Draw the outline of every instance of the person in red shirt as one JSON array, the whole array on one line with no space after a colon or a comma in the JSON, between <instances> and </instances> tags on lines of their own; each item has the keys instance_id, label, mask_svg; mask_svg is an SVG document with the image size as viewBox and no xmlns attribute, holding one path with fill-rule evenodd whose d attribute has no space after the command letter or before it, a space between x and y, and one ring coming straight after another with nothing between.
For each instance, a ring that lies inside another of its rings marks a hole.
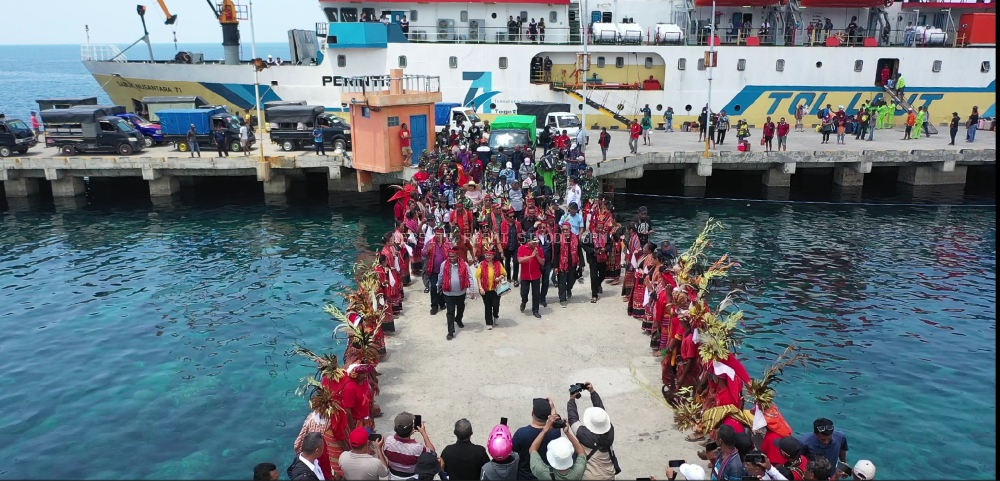
<instances>
[{"instance_id":1,"label":"person in red shirt","mask_svg":"<svg viewBox=\"0 0 1000 481\"><path fill-rule=\"evenodd\" d=\"M637 121L633 120L630 129L630 136L629 145L631 153L637 154L638 140L642 134L642 129Z\"/></svg>"},{"instance_id":2,"label":"person in red shirt","mask_svg":"<svg viewBox=\"0 0 1000 481\"><path fill-rule=\"evenodd\" d=\"M775 134L776 130L776 125L772 120L770 116L768 116L765 123L763 127L763 137L765 149L766 152L770 152L773 148L773 138Z\"/></svg>"},{"instance_id":3,"label":"person in red shirt","mask_svg":"<svg viewBox=\"0 0 1000 481\"><path fill-rule=\"evenodd\" d=\"M777 125L778 151L787 151L787 137L790 131L790 124L787 123L785 118L783 116Z\"/></svg>"},{"instance_id":4,"label":"person in red shirt","mask_svg":"<svg viewBox=\"0 0 1000 481\"><path fill-rule=\"evenodd\" d=\"M539 311L541 279L541 268L545 258L539 246L533 231L528 231L528 242L520 246L517 251L517 260L520 265L520 284L521 296L520 311L524 313L528 300L528 292L531 291L532 313L535 318L541 319Z\"/></svg>"},{"instance_id":5,"label":"person in red shirt","mask_svg":"<svg viewBox=\"0 0 1000 481\"><path fill-rule=\"evenodd\" d=\"M881 71L881 86L884 87L888 85L888 81L891 76L891 71L888 65L885 65Z\"/></svg>"},{"instance_id":6,"label":"person in red shirt","mask_svg":"<svg viewBox=\"0 0 1000 481\"><path fill-rule=\"evenodd\" d=\"M401 123L400 140L401 151L404 158L404 165L411 165L413 153L411 146L411 134L406 123Z\"/></svg>"},{"instance_id":7,"label":"person in red shirt","mask_svg":"<svg viewBox=\"0 0 1000 481\"><path fill-rule=\"evenodd\" d=\"M373 366L368 364L352 364L345 369L350 380L346 382L343 388L343 402L342 406L347 414L348 422L348 429L352 430L358 427L366 427L375 429L375 425L370 413L373 397L372 389L368 381L368 373L373 370Z\"/></svg>"},{"instance_id":8,"label":"person in red shirt","mask_svg":"<svg viewBox=\"0 0 1000 481\"><path fill-rule=\"evenodd\" d=\"M554 140L555 146L558 150L568 150L571 145L571 141L568 135L566 130L562 130L560 134L556 136Z\"/></svg>"}]
</instances>

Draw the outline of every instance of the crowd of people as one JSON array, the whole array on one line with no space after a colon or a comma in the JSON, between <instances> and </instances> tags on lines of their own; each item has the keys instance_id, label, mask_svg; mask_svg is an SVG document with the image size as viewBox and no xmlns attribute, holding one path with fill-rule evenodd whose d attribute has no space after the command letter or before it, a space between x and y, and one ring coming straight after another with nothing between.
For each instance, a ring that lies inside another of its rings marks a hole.
<instances>
[{"instance_id":1,"label":"crowd of people","mask_svg":"<svg viewBox=\"0 0 1000 481\"><path fill-rule=\"evenodd\" d=\"M393 197L396 228L385 234L375 262L357 268L357 287L346 293L346 311L330 305L325 310L340 323L334 335L347 341L343 360L332 354L321 355L300 346L296 351L315 362L319 370L302 387L311 409L294 444L294 456L286 475L293 480L365 479L614 479L620 471L614 445L616 434L609 412L591 382L572 385L564 417L549 397L531 400L530 424L512 431L503 417L480 445L473 443L473 425L465 418L454 421L455 442L439 450L433 442L426 420L405 411L394 415L392 433L377 433L373 419L381 415L378 364L386 352L385 336L394 333L397 316L403 315L404 289L429 296L431 317L445 311L446 338L451 341L464 326L466 302L482 298L484 323L490 331L500 324L500 297L518 291L521 315L540 318L540 310L556 299L565 308L576 286L589 280L590 303L622 301L624 313L636 320L636 331L647 337L652 355L660 358L662 394L675 409L674 420L681 430L694 429L687 441L702 443L701 460L664 460L666 477L682 475L687 479L874 479L875 465L865 459L849 466L847 436L826 418L816 419L811 433L796 437L775 403L775 387L783 369L802 363L804 358L791 347L759 379L751 377L737 356L736 326L742 317L727 294L717 306L713 289L735 264L726 255L712 263L705 252L719 223L710 221L688 250L681 252L655 230L648 209L640 208L632 215L616 212L612 196L586 171L571 171L563 160L571 154L554 149L541 157L551 157L552 170L538 170L530 159L535 150L522 148L516 169L512 155L492 154L485 165L458 147L444 151L435 148L421 156L417 175ZM263 463L255 467L255 479L279 479L275 464ZM581 414L576 401L587 394L591 404Z\"/></svg>"}]
</instances>

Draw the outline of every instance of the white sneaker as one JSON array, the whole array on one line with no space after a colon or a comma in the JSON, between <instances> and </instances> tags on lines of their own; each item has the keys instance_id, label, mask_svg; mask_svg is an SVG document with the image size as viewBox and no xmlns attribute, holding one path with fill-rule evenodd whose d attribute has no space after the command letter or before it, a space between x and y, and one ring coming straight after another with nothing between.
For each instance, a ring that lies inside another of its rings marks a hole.
<instances>
[{"instance_id":1,"label":"white sneaker","mask_svg":"<svg viewBox=\"0 0 1000 481\"><path fill-rule=\"evenodd\" d=\"M488 325L487 328L487 330L493 330L493 326L492 325Z\"/></svg>"}]
</instances>

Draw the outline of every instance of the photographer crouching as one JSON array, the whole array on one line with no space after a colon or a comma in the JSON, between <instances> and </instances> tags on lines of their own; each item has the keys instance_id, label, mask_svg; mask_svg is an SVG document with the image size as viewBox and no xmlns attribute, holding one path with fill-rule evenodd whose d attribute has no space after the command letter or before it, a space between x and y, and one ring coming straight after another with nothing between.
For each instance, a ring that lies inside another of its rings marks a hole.
<instances>
[{"instance_id":1,"label":"photographer crouching","mask_svg":"<svg viewBox=\"0 0 1000 481\"><path fill-rule=\"evenodd\" d=\"M591 382L574 384L570 386L570 397L567 407L570 428L586 451L587 463L583 479L590 480L611 480L621 471L612 446L614 441L614 428L606 411L599 395L594 389ZM583 391L589 391L592 407L585 409L582 421L578 413L577 401L582 395Z\"/></svg>"}]
</instances>

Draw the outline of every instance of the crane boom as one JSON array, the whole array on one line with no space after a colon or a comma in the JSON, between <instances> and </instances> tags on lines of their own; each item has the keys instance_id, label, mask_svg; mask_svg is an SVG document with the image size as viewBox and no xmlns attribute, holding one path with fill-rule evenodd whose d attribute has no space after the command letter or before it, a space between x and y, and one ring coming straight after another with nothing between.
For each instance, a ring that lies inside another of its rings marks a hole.
<instances>
[{"instance_id":1,"label":"crane boom","mask_svg":"<svg viewBox=\"0 0 1000 481\"><path fill-rule=\"evenodd\" d=\"M177 19L177 15L171 15L167 6L166 5L165 0L158 0L159 5L164 13L166 17L165 25L173 25Z\"/></svg>"}]
</instances>

